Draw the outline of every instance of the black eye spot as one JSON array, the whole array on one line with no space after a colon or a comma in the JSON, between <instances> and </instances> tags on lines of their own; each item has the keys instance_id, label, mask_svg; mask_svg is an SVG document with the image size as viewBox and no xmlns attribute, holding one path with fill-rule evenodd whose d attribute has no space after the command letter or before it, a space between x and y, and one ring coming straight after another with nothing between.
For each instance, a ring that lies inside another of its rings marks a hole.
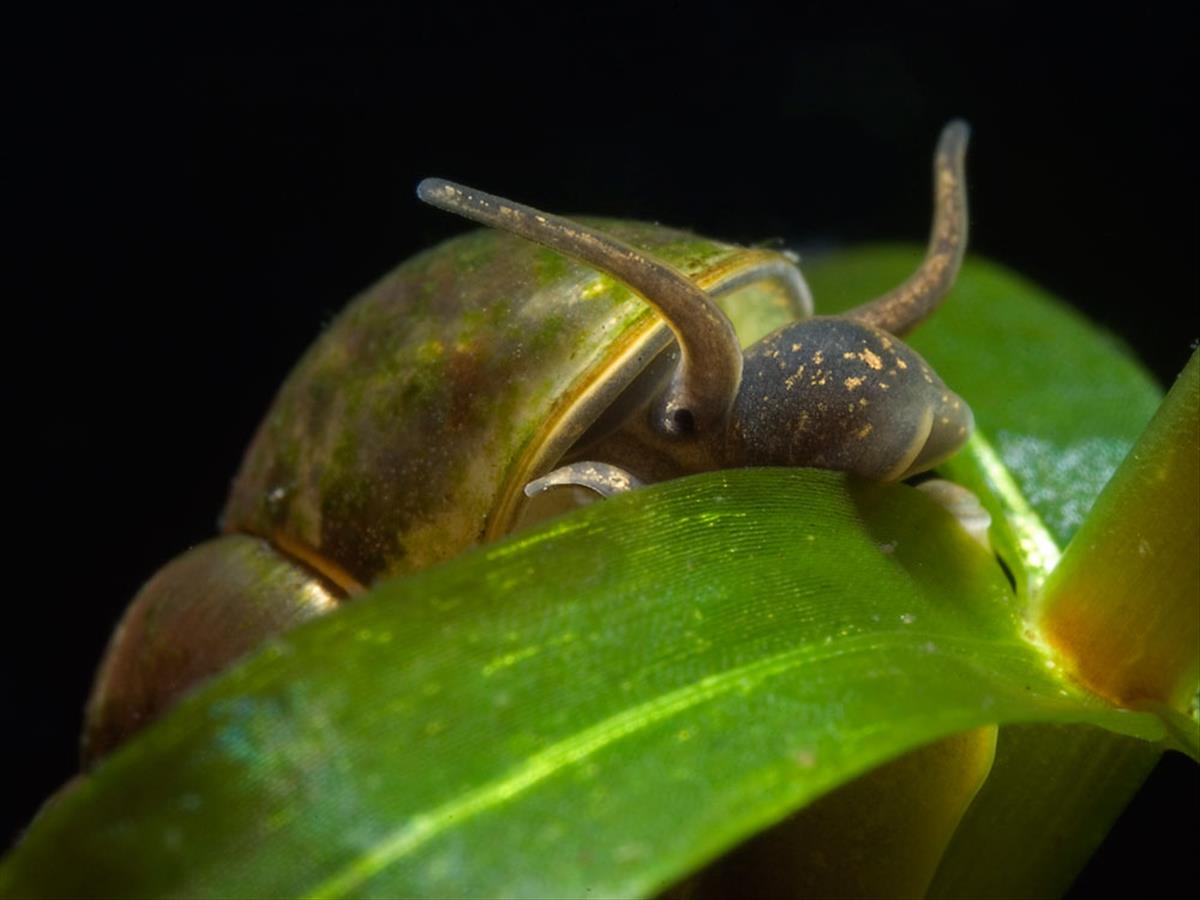
<instances>
[{"instance_id":1,"label":"black eye spot","mask_svg":"<svg viewBox=\"0 0 1200 900\"><path fill-rule=\"evenodd\" d=\"M690 410L684 409L680 409L673 412L673 421L678 434L690 434L694 432L695 428L695 422L693 414Z\"/></svg>"}]
</instances>

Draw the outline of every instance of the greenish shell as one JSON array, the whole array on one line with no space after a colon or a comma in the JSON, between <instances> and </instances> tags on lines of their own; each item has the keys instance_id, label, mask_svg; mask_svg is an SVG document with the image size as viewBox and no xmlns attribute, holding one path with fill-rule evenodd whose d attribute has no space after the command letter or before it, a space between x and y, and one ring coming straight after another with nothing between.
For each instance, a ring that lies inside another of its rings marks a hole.
<instances>
[{"instance_id":1,"label":"greenish shell","mask_svg":"<svg viewBox=\"0 0 1200 900\"><path fill-rule=\"evenodd\" d=\"M247 452L223 517L224 530L259 534L351 590L381 576L411 572L456 555L470 545L508 533L521 518L524 484L551 469L622 390L672 341L668 327L648 305L617 281L552 251L505 233L481 231L455 238L406 262L352 302L321 336L285 382ZM584 220L678 268L704 288L752 265L785 258L780 254L724 244L660 226L634 222ZM759 282L730 293L719 300L745 345L806 313L774 282Z\"/></svg>"}]
</instances>

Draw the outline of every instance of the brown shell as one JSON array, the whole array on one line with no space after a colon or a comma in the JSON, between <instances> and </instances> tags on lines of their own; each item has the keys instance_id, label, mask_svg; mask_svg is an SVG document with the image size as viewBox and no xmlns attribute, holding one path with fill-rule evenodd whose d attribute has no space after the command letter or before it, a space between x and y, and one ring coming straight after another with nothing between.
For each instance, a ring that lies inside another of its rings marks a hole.
<instances>
[{"instance_id":1,"label":"brown shell","mask_svg":"<svg viewBox=\"0 0 1200 900\"><path fill-rule=\"evenodd\" d=\"M410 572L451 557L475 543L507 534L522 513L524 484L551 469L597 417L672 340L658 314L620 283L561 255L503 232L481 231L461 236L409 260L355 300L321 336L284 384L248 450L224 514L224 529L262 535L351 590L380 576ZM661 226L621 221L595 221L597 227L672 264L705 288L753 265L787 259L776 253L727 245ZM729 294L720 300L744 345L805 314L775 283L761 281Z\"/></svg>"},{"instance_id":2,"label":"brown shell","mask_svg":"<svg viewBox=\"0 0 1200 900\"><path fill-rule=\"evenodd\" d=\"M86 715L82 752L85 768L158 717L195 685L221 670L271 636L332 610L340 602L339 590L280 555L263 540L243 535L229 535L205 542L168 563L144 585L126 611L110 642L95 680Z\"/></svg>"}]
</instances>

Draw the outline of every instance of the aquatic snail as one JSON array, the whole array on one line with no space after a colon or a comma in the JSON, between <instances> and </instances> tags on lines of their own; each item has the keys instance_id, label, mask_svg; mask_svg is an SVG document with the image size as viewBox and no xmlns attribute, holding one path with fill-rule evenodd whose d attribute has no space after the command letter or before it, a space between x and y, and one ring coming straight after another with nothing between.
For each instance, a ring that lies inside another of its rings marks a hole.
<instances>
[{"instance_id":1,"label":"aquatic snail","mask_svg":"<svg viewBox=\"0 0 1200 900\"><path fill-rule=\"evenodd\" d=\"M812 301L794 256L774 250L734 246L654 224L614 220L569 220L445 181L427 178L417 189L422 200L490 227L452 239L409 260L354 300L313 345L284 383L248 449L222 517L222 534L168 563L138 592L110 641L88 704L82 755L87 768L169 707L184 692L277 632L335 608L377 579L416 571L589 499L696 472L743 466L818 466L891 482L930 469L955 452L972 431L971 411L900 338L934 311L953 284L966 244L965 124L953 121L943 130L934 159L934 218L927 258L908 280L883 296L836 317L812 317Z\"/></svg>"}]
</instances>

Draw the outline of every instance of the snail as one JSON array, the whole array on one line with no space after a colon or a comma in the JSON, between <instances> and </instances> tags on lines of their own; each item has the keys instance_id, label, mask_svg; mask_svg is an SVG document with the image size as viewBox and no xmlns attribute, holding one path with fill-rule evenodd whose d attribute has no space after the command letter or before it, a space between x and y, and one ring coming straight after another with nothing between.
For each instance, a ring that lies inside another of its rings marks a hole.
<instances>
[{"instance_id":1,"label":"snail","mask_svg":"<svg viewBox=\"0 0 1200 900\"><path fill-rule=\"evenodd\" d=\"M86 769L170 706L181 694L277 632L333 609L379 578L414 572L578 503L695 472L741 466L817 466L891 482L928 470L955 452L973 429L970 409L900 337L932 313L953 284L966 243L965 124L952 121L941 134L934 160L935 215L927 256L917 271L894 291L837 317L813 317L810 293L791 254L724 244L660 226L627 221L569 220L436 178L420 182L417 195L429 204L489 226L413 257L356 299L321 336L286 380L248 449L222 516L222 534L165 565L138 593L111 638L88 704L82 744Z\"/></svg>"}]
</instances>

